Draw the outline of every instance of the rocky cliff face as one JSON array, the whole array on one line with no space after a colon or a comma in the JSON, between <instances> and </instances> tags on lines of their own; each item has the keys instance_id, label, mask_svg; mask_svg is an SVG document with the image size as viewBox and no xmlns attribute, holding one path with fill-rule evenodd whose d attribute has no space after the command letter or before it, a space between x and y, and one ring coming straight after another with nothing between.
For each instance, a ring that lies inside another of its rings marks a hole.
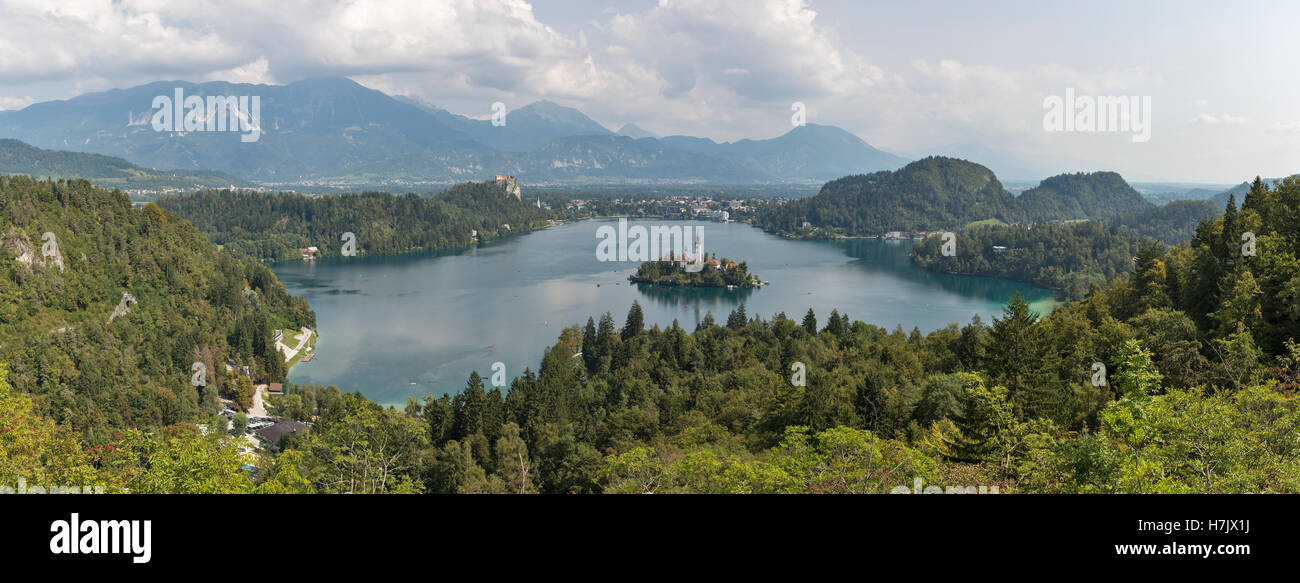
<instances>
[{"instance_id":1,"label":"rocky cliff face","mask_svg":"<svg viewBox=\"0 0 1300 583\"><path fill-rule=\"evenodd\" d=\"M0 240L0 247L14 253L16 261L31 270L39 270L48 267L57 267L61 272L66 269L63 256L52 233L44 234L40 244L34 244L29 242L25 234L18 230L11 228Z\"/></svg>"},{"instance_id":2,"label":"rocky cliff face","mask_svg":"<svg viewBox=\"0 0 1300 583\"><path fill-rule=\"evenodd\" d=\"M130 312L130 308L138 303L134 296L128 292L123 292L121 300L110 316L108 323L112 323L117 318L125 315Z\"/></svg>"},{"instance_id":3,"label":"rocky cliff face","mask_svg":"<svg viewBox=\"0 0 1300 583\"><path fill-rule=\"evenodd\" d=\"M522 196L522 192L517 180L513 177L508 177L504 178L498 178L497 183L503 186L507 195L512 196L518 200L521 200Z\"/></svg>"}]
</instances>

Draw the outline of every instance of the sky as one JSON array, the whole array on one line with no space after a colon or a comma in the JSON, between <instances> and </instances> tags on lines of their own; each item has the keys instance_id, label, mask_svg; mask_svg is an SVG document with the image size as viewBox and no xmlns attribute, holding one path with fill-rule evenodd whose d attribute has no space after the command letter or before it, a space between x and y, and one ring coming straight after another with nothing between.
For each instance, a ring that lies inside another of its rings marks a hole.
<instances>
[{"instance_id":1,"label":"sky","mask_svg":"<svg viewBox=\"0 0 1300 583\"><path fill-rule=\"evenodd\" d=\"M657 0L389 0L385 1L225 0L207 3L166 0L0 0L0 110L160 80L225 81L283 84L314 76L341 75L390 94L411 96L464 115L486 117L498 100L513 109L543 98L576 108L614 130L629 122L660 135L685 134L724 140L771 138L791 130L792 104L804 103L807 122L842 127L877 147L912 157L960 143L995 149L1044 172L1117 170L1131 180L1227 183L1300 173L1300 34L1300 1L1090 1ZM1044 127L1045 100L1067 94L1085 97L1149 97L1150 136L1135 142L1131 131L1050 131Z\"/></svg>"}]
</instances>

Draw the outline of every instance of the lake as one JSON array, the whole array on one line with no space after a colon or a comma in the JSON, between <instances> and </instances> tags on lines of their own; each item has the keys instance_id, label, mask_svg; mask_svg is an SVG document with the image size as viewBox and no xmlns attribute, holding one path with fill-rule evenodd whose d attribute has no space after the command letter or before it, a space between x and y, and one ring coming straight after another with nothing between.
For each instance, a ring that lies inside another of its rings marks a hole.
<instances>
[{"instance_id":1,"label":"lake","mask_svg":"<svg viewBox=\"0 0 1300 583\"><path fill-rule=\"evenodd\" d=\"M937 274L915 268L906 258L913 241L852 240L802 241L779 238L745 224L684 221L632 220L630 225L703 225L705 251L748 263L749 271L772 284L756 289L692 289L633 285L626 280L639 263L596 260L597 227L618 223L602 219L568 223L486 245L453 252L323 259L312 262L284 262L271 266L290 293L307 299L316 313L320 335L314 361L294 365L288 380L302 384L335 385L345 391L357 391L382 404L402 405L408 397L459 391L473 370L489 380L494 362L504 362L508 378L539 365L543 350L555 342L563 328L610 311L620 328L633 301L640 301L647 325L669 326L675 318L689 333L709 311L720 324L742 302L748 314L769 319L780 311L799 322L811 306L823 326L833 307L851 318L894 329L930 331L954 322L965 325L977 313L989 323L1009 297L1019 290L1038 311L1050 311L1055 304L1051 292L1033 285L988 278Z\"/></svg>"}]
</instances>

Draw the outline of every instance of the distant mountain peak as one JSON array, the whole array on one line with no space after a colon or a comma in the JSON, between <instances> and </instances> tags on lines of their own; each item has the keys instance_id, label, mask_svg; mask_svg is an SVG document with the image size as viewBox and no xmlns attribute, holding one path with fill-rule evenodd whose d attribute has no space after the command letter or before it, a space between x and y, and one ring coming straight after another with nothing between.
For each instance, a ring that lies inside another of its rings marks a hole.
<instances>
[{"instance_id":1,"label":"distant mountain peak","mask_svg":"<svg viewBox=\"0 0 1300 583\"><path fill-rule=\"evenodd\" d=\"M527 112L551 121L588 125L594 128L599 128L604 131L597 133L612 133L602 125L592 119L578 109L561 105L545 99L530 103L512 113L517 114Z\"/></svg>"},{"instance_id":2,"label":"distant mountain peak","mask_svg":"<svg viewBox=\"0 0 1300 583\"><path fill-rule=\"evenodd\" d=\"M633 123L626 123L615 133L637 139L648 138L658 138L659 136L640 127Z\"/></svg>"},{"instance_id":3,"label":"distant mountain peak","mask_svg":"<svg viewBox=\"0 0 1300 583\"><path fill-rule=\"evenodd\" d=\"M349 78L340 76L320 76L318 77L312 77L289 83L285 87L307 87L359 89L372 90Z\"/></svg>"}]
</instances>

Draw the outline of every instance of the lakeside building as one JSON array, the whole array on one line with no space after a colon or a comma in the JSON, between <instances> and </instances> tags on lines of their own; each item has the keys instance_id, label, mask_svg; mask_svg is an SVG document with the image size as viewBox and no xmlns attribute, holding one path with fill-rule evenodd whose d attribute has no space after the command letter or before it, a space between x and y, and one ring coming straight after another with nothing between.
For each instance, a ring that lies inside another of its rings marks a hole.
<instances>
[{"instance_id":1,"label":"lakeside building","mask_svg":"<svg viewBox=\"0 0 1300 583\"><path fill-rule=\"evenodd\" d=\"M306 433L310 429L311 425L297 421L282 421L256 430L254 434L259 440L263 446L268 448L271 452L278 452L285 437Z\"/></svg>"}]
</instances>

